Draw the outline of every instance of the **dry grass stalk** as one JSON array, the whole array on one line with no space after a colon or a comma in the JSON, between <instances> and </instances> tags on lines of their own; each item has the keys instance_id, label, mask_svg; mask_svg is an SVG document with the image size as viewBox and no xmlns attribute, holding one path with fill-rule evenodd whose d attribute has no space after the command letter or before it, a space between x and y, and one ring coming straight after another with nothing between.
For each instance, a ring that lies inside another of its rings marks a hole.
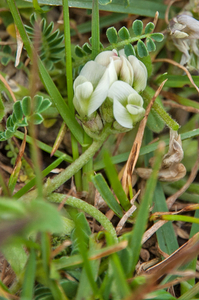
<instances>
[{"instance_id":1,"label":"dry grass stalk","mask_svg":"<svg viewBox=\"0 0 199 300\"><path fill-rule=\"evenodd\" d=\"M148 117L149 114L155 100L160 93L164 85L167 80L166 80L162 82L162 83L155 93L148 106L147 107L144 117L140 123L138 131L135 139L128 159L125 168L122 180L122 185L125 192L128 196L129 190L130 185L131 187L131 181L132 175L134 171L137 160L138 159L141 146L144 133L144 131Z\"/></svg>"}]
</instances>

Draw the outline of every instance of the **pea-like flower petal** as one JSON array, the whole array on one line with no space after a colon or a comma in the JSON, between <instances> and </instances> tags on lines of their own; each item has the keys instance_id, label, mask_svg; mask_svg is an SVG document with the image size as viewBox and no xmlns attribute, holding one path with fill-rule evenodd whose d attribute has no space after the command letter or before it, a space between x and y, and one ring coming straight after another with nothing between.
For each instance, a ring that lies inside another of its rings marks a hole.
<instances>
[{"instance_id":1,"label":"pea-like flower petal","mask_svg":"<svg viewBox=\"0 0 199 300\"><path fill-rule=\"evenodd\" d=\"M129 61L132 67L134 72L134 76L133 87L137 92L143 91L146 87L147 81L147 77L148 75L147 70L144 64L138 59L133 55L130 55L128 58Z\"/></svg>"},{"instance_id":2,"label":"pea-like flower petal","mask_svg":"<svg viewBox=\"0 0 199 300\"><path fill-rule=\"evenodd\" d=\"M131 115L127 110L118 100L114 99L113 104L113 113L116 120L119 124L126 128L133 128L133 124L132 120Z\"/></svg>"},{"instance_id":3,"label":"pea-like flower petal","mask_svg":"<svg viewBox=\"0 0 199 300\"><path fill-rule=\"evenodd\" d=\"M117 80L117 75L114 66L113 60L111 60L110 65L106 68L97 64L96 62L92 61L88 62L84 67L74 82L74 97L73 102L75 107L78 112L82 117L89 116L99 108L102 104L106 98L108 93L108 90L112 83ZM91 69L91 76L89 73L89 66ZM99 69L100 76L94 74L98 74L98 67ZM95 68L95 73L94 70L94 66ZM93 73L93 79L92 75Z\"/></svg>"},{"instance_id":4,"label":"pea-like flower petal","mask_svg":"<svg viewBox=\"0 0 199 300\"><path fill-rule=\"evenodd\" d=\"M90 61L85 64L85 65L82 69L80 73L80 76L82 76L86 78L87 80L91 82L94 88L95 88L101 79L101 78L105 72L106 68L106 67L102 65L97 63L94 61Z\"/></svg>"},{"instance_id":5,"label":"pea-like flower petal","mask_svg":"<svg viewBox=\"0 0 199 300\"><path fill-rule=\"evenodd\" d=\"M120 59L119 58L116 50L111 50L113 51L104 51L97 55L95 59L95 62L103 66L107 67L109 65L111 58L114 60Z\"/></svg>"},{"instance_id":6,"label":"pea-like flower petal","mask_svg":"<svg viewBox=\"0 0 199 300\"><path fill-rule=\"evenodd\" d=\"M115 81L109 90L108 95L109 99L112 99L113 103L113 113L116 120L119 124L126 128L133 128L133 127L137 122L141 120L144 115L145 111L146 110L142 107L143 105L143 100L141 96L128 84L122 81Z\"/></svg>"}]
</instances>

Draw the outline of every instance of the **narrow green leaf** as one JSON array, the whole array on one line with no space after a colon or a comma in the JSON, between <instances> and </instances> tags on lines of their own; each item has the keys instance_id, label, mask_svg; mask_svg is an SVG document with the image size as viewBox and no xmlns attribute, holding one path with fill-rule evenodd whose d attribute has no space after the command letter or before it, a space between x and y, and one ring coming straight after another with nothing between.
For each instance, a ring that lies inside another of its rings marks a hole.
<instances>
[{"instance_id":1,"label":"narrow green leaf","mask_svg":"<svg viewBox=\"0 0 199 300\"><path fill-rule=\"evenodd\" d=\"M160 167L164 150L165 149L161 146L157 152L156 150L156 160L154 164L154 168L150 178L148 179L145 190L138 212L135 224L132 233L131 232L128 248L131 250L132 254L132 258L130 262L129 262L131 266L131 272L133 272L137 263L137 261L139 257L141 246L142 237L144 233L147 223L149 211L149 209L152 204L154 192L156 185L157 181L158 171Z\"/></svg>"},{"instance_id":2,"label":"narrow green leaf","mask_svg":"<svg viewBox=\"0 0 199 300\"><path fill-rule=\"evenodd\" d=\"M146 41L147 50L150 52L155 51L156 50L156 46L152 39L151 38L147 38Z\"/></svg>"},{"instance_id":3,"label":"narrow green leaf","mask_svg":"<svg viewBox=\"0 0 199 300\"><path fill-rule=\"evenodd\" d=\"M52 31L54 27L54 23L52 22L50 22L50 23L47 27L44 33L45 33L46 36L51 34Z\"/></svg>"},{"instance_id":4,"label":"narrow green leaf","mask_svg":"<svg viewBox=\"0 0 199 300\"><path fill-rule=\"evenodd\" d=\"M143 26L143 22L140 20L135 20L132 25L133 30L136 36L138 36L142 34Z\"/></svg>"},{"instance_id":5,"label":"narrow green leaf","mask_svg":"<svg viewBox=\"0 0 199 300\"><path fill-rule=\"evenodd\" d=\"M104 200L110 208L111 209L114 211L117 216L121 218L123 216L123 212L122 209L116 200L108 186L104 178L101 174L98 174L92 177L92 181L95 186L101 195Z\"/></svg>"},{"instance_id":6,"label":"narrow green leaf","mask_svg":"<svg viewBox=\"0 0 199 300\"><path fill-rule=\"evenodd\" d=\"M22 106L23 113L25 116L29 116L31 113L31 98L29 96L25 96L22 100L21 104Z\"/></svg>"},{"instance_id":7,"label":"narrow green leaf","mask_svg":"<svg viewBox=\"0 0 199 300\"><path fill-rule=\"evenodd\" d=\"M100 5L106 5L112 2L112 0L98 0Z\"/></svg>"},{"instance_id":8,"label":"narrow green leaf","mask_svg":"<svg viewBox=\"0 0 199 300\"><path fill-rule=\"evenodd\" d=\"M161 33L153 33L152 35L151 33L151 38L158 42L159 42L163 41L164 37L165 36Z\"/></svg>"},{"instance_id":9,"label":"narrow green leaf","mask_svg":"<svg viewBox=\"0 0 199 300\"><path fill-rule=\"evenodd\" d=\"M171 222L167 222L167 223L157 230L156 234L157 236L159 246L162 251L170 255L171 254L176 250L177 250L179 246L177 240L174 230L174 229ZM160 182L158 182L154 193L154 204L153 212L168 212L167 204L166 203L166 199L163 191Z\"/></svg>"},{"instance_id":10,"label":"narrow green leaf","mask_svg":"<svg viewBox=\"0 0 199 300\"><path fill-rule=\"evenodd\" d=\"M5 131L5 135L6 139L11 138L14 134L13 130L6 129L8 130Z\"/></svg>"},{"instance_id":11,"label":"narrow green leaf","mask_svg":"<svg viewBox=\"0 0 199 300\"><path fill-rule=\"evenodd\" d=\"M75 299L78 286L79 285L78 282L74 281L70 281L65 279L63 279L59 282L62 288L65 293L66 296L70 299Z\"/></svg>"},{"instance_id":12,"label":"narrow green leaf","mask_svg":"<svg viewBox=\"0 0 199 300\"><path fill-rule=\"evenodd\" d=\"M154 16L157 10L159 13L159 17L160 19L164 19L165 14L167 7L162 1L152 0L146 2L146 0L140 0L139 2L136 0L122 0L124 1L119 0L115 0L111 2L113 3L108 4L105 6L100 4L100 9L102 10L113 11L119 13L130 13L135 15L148 16L154 18ZM72 7L76 7L86 9L92 9L92 0L83 1L75 0L69 0L69 6ZM40 4L56 6L58 5L62 5L62 0L37 0ZM173 14L177 14L180 10L180 8L174 7L171 8ZM99 0L105 2L107 3L108 0ZM27 0L28 2L32 2L32 0Z\"/></svg>"},{"instance_id":13,"label":"narrow green leaf","mask_svg":"<svg viewBox=\"0 0 199 300\"><path fill-rule=\"evenodd\" d=\"M24 127L29 125L27 121L27 120L26 116L18 125L20 126L24 126ZM16 130L16 129L15 128L15 130Z\"/></svg>"},{"instance_id":14,"label":"narrow green leaf","mask_svg":"<svg viewBox=\"0 0 199 300\"><path fill-rule=\"evenodd\" d=\"M146 56L149 55L148 51L143 41L139 40L137 44L137 50L138 54L141 58Z\"/></svg>"},{"instance_id":15,"label":"narrow green leaf","mask_svg":"<svg viewBox=\"0 0 199 300\"><path fill-rule=\"evenodd\" d=\"M43 97L40 95L35 95L33 100L34 106L34 112L38 112L38 110L43 100Z\"/></svg>"},{"instance_id":16,"label":"narrow green leaf","mask_svg":"<svg viewBox=\"0 0 199 300\"><path fill-rule=\"evenodd\" d=\"M13 111L17 120L18 121L22 120L23 114L21 103L21 101L16 101L18 102L15 102L13 107Z\"/></svg>"},{"instance_id":17,"label":"narrow green leaf","mask_svg":"<svg viewBox=\"0 0 199 300\"><path fill-rule=\"evenodd\" d=\"M33 299L34 293L35 276L36 270L36 256L35 251L32 247L29 257L25 272L24 279L23 283L21 297L20 295L21 300Z\"/></svg>"},{"instance_id":18,"label":"narrow green leaf","mask_svg":"<svg viewBox=\"0 0 199 300\"><path fill-rule=\"evenodd\" d=\"M6 122L6 127L12 131L13 129L14 124L12 120L12 116L9 116Z\"/></svg>"},{"instance_id":19,"label":"narrow green leaf","mask_svg":"<svg viewBox=\"0 0 199 300\"><path fill-rule=\"evenodd\" d=\"M87 244L85 240L85 236L83 232L83 229L79 223L77 218L78 214L73 209L69 211L75 224L75 235L77 240L79 251L82 257L84 264L85 273L86 273L88 281L96 298L99 298L99 294L98 287L95 280L93 272L91 267L92 265L88 258L88 249Z\"/></svg>"},{"instance_id":20,"label":"narrow green leaf","mask_svg":"<svg viewBox=\"0 0 199 300\"><path fill-rule=\"evenodd\" d=\"M0 95L0 122L3 118L5 113L4 109L4 105L1 97L1 93Z\"/></svg>"},{"instance_id":21,"label":"narrow green leaf","mask_svg":"<svg viewBox=\"0 0 199 300\"><path fill-rule=\"evenodd\" d=\"M52 42L53 41L57 38L59 34L59 30L56 30L55 32L48 37L46 38L48 39L46 39L48 43Z\"/></svg>"},{"instance_id":22,"label":"narrow green leaf","mask_svg":"<svg viewBox=\"0 0 199 300\"><path fill-rule=\"evenodd\" d=\"M26 193L33 187L35 186L36 182L35 178L31 179L27 184L12 196L17 199L24 195ZM43 178L49 174L52 170L59 166L59 164L63 161L66 156L66 154L63 154L62 156L57 159L45 169L42 172L42 176Z\"/></svg>"},{"instance_id":23,"label":"narrow green leaf","mask_svg":"<svg viewBox=\"0 0 199 300\"><path fill-rule=\"evenodd\" d=\"M15 241L12 243L10 243L3 245L2 250L4 256L11 266L17 277L21 275L24 270L28 257L23 245L15 242ZM10 200L11 199L8 199L8 203Z\"/></svg>"},{"instance_id":24,"label":"narrow green leaf","mask_svg":"<svg viewBox=\"0 0 199 300\"><path fill-rule=\"evenodd\" d=\"M132 55L136 56L134 47L130 44L128 44L124 46L124 51L126 56Z\"/></svg>"},{"instance_id":25,"label":"narrow green leaf","mask_svg":"<svg viewBox=\"0 0 199 300\"><path fill-rule=\"evenodd\" d=\"M105 152L104 155L105 170L110 183L112 188L118 199L123 208L127 211L131 206L131 205L122 187L120 180L118 179L118 175L114 166L111 161L110 154L109 156L108 152Z\"/></svg>"},{"instance_id":26,"label":"narrow green leaf","mask_svg":"<svg viewBox=\"0 0 199 300\"><path fill-rule=\"evenodd\" d=\"M44 119L41 114L37 113L36 112L33 116L34 124L37 125L42 123Z\"/></svg>"},{"instance_id":27,"label":"narrow green leaf","mask_svg":"<svg viewBox=\"0 0 199 300\"><path fill-rule=\"evenodd\" d=\"M108 39L111 44L117 43L118 36L117 31L115 27L109 27L106 32L106 35Z\"/></svg>"},{"instance_id":28,"label":"narrow green leaf","mask_svg":"<svg viewBox=\"0 0 199 300\"><path fill-rule=\"evenodd\" d=\"M44 99L38 109L37 112L40 113L44 111L49 107L51 106L51 103L49 99Z\"/></svg>"},{"instance_id":29,"label":"narrow green leaf","mask_svg":"<svg viewBox=\"0 0 199 300\"><path fill-rule=\"evenodd\" d=\"M122 266L117 253L114 253L109 256L110 264L114 274L113 280L115 284L115 287L119 295L118 299L123 299L127 297L130 293L130 290L126 280L125 274L122 268ZM107 245L109 246L114 245L115 242L114 241L112 237L109 233L106 233L106 237Z\"/></svg>"},{"instance_id":30,"label":"narrow green leaf","mask_svg":"<svg viewBox=\"0 0 199 300\"><path fill-rule=\"evenodd\" d=\"M84 51L88 54L91 54L92 52L91 45L90 47L89 43L85 43L82 47L83 51Z\"/></svg>"},{"instance_id":31,"label":"narrow green leaf","mask_svg":"<svg viewBox=\"0 0 199 300\"><path fill-rule=\"evenodd\" d=\"M129 39L130 35L130 34L128 30L124 25L118 32L119 37L123 40L125 40Z\"/></svg>"},{"instance_id":32,"label":"narrow green leaf","mask_svg":"<svg viewBox=\"0 0 199 300\"><path fill-rule=\"evenodd\" d=\"M145 28L145 34L148 34L153 31L155 27L154 23L151 22L147 23L147 24Z\"/></svg>"},{"instance_id":33,"label":"narrow green leaf","mask_svg":"<svg viewBox=\"0 0 199 300\"><path fill-rule=\"evenodd\" d=\"M85 53L79 45L75 46L75 54L79 57L84 57L86 53Z\"/></svg>"},{"instance_id":34,"label":"narrow green leaf","mask_svg":"<svg viewBox=\"0 0 199 300\"><path fill-rule=\"evenodd\" d=\"M17 164L14 169L9 179L8 187L11 193L12 194L16 185L20 170L21 170L21 161L18 161Z\"/></svg>"},{"instance_id":35,"label":"narrow green leaf","mask_svg":"<svg viewBox=\"0 0 199 300\"><path fill-rule=\"evenodd\" d=\"M193 297L199 293L199 282L197 282L192 288L178 298L180 300L194 299L198 299L197 295L196 297Z\"/></svg>"},{"instance_id":36,"label":"narrow green leaf","mask_svg":"<svg viewBox=\"0 0 199 300\"><path fill-rule=\"evenodd\" d=\"M83 267L80 278L77 293L75 298L76 300L89 299L91 296L92 298L92 289L90 284L89 279L86 273L85 267ZM90 261L91 270L94 280L96 281L98 277L99 267L100 263L100 259L95 259L97 260ZM100 248L100 243L98 243L96 239L96 235L91 235L89 239L89 251L94 251Z\"/></svg>"}]
</instances>

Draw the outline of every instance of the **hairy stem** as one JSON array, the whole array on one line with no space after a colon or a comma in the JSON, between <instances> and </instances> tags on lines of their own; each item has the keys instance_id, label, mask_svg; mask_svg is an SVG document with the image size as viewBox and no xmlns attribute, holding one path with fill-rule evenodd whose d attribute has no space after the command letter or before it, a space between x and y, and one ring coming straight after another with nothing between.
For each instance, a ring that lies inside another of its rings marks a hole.
<instances>
[{"instance_id":1,"label":"hairy stem","mask_svg":"<svg viewBox=\"0 0 199 300\"><path fill-rule=\"evenodd\" d=\"M46 183L44 184L43 189L43 194L47 196L49 195L55 190L68 180L82 168L94 155L103 144L106 139L110 133L109 130L111 124L107 124L109 125L105 126L98 140L93 142L89 148L78 158L69 166L63 171L58 175L52 179L48 179ZM20 198L20 200L26 201L27 200L29 201L37 197L37 193L34 189L34 191L32 191Z\"/></svg>"},{"instance_id":2,"label":"hairy stem","mask_svg":"<svg viewBox=\"0 0 199 300\"><path fill-rule=\"evenodd\" d=\"M66 198L66 195L55 193L51 195L47 198L50 202L59 203L61 203L65 198L66 200L65 204L69 205L76 208L80 209L87 213L91 216L95 218L104 228L107 232L109 232L114 239L115 242L117 242L117 236L114 228L112 224L107 217L96 208L93 206L82 200L71 196L71 197Z\"/></svg>"}]
</instances>

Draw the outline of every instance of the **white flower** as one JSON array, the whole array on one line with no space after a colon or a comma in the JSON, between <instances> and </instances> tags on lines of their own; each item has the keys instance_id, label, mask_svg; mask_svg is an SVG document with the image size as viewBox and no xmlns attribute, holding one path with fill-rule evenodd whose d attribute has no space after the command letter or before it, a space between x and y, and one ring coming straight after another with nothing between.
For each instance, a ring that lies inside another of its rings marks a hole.
<instances>
[{"instance_id":1,"label":"white flower","mask_svg":"<svg viewBox=\"0 0 199 300\"><path fill-rule=\"evenodd\" d=\"M172 19L169 24L169 28L168 28L172 37L174 45L183 53L180 64L184 65L187 63L189 64L191 59L192 53L196 55L197 59L199 56L198 40L199 38L199 21L198 21L187 13L182 13Z\"/></svg>"},{"instance_id":2,"label":"white flower","mask_svg":"<svg viewBox=\"0 0 199 300\"><path fill-rule=\"evenodd\" d=\"M115 81L110 88L108 94L109 99L113 101L113 113L116 120L119 124L126 128L133 128L135 124L141 120L144 115L145 111L143 107L143 100L141 96L128 84L122 81Z\"/></svg>"},{"instance_id":3,"label":"white flower","mask_svg":"<svg viewBox=\"0 0 199 300\"><path fill-rule=\"evenodd\" d=\"M74 82L74 97L73 102L76 109L80 116L83 117L87 116L89 117L100 107L107 97L109 89L113 83L117 80L117 82L124 82L130 87L134 94L138 98L140 97L137 92L139 92L145 89L147 81L147 70L144 64L135 57L131 55L127 58L124 53L124 51L120 51L120 57L115 49L112 51L105 51L101 53L96 57L94 61L90 61L84 66L79 75ZM135 107L133 110L131 100L127 109L131 115L136 114ZM119 85L122 89L123 87L120 83ZM137 118L134 116L134 121ZM124 88L127 86L124 84Z\"/></svg>"},{"instance_id":4,"label":"white flower","mask_svg":"<svg viewBox=\"0 0 199 300\"><path fill-rule=\"evenodd\" d=\"M104 66L108 66L109 62L113 60L114 64L118 79L126 82L130 84L131 85L133 84L134 74L133 68L127 59L125 55L118 56L118 54L116 50L111 50L113 51L105 51L99 54L95 59L96 62Z\"/></svg>"},{"instance_id":5,"label":"white flower","mask_svg":"<svg viewBox=\"0 0 199 300\"><path fill-rule=\"evenodd\" d=\"M133 87L137 92L143 91L146 87L147 83L147 77L148 75L146 67L142 62L133 55L131 55L127 57L132 67L134 72L134 76Z\"/></svg>"},{"instance_id":6,"label":"white flower","mask_svg":"<svg viewBox=\"0 0 199 300\"><path fill-rule=\"evenodd\" d=\"M117 51L115 49L111 51L104 51L100 53L96 56L95 61L96 62L101 65L107 67L109 64L111 60L111 59L116 60L118 60L119 59Z\"/></svg>"},{"instance_id":7,"label":"white flower","mask_svg":"<svg viewBox=\"0 0 199 300\"><path fill-rule=\"evenodd\" d=\"M79 76L75 79L73 87L74 87L74 97L73 102L75 107L77 111L81 117L89 116L99 108L106 98L108 93L108 90L112 83L117 80L117 75L114 66L113 61L110 62L107 68L98 63L94 61L89 61L82 69Z\"/></svg>"}]
</instances>

